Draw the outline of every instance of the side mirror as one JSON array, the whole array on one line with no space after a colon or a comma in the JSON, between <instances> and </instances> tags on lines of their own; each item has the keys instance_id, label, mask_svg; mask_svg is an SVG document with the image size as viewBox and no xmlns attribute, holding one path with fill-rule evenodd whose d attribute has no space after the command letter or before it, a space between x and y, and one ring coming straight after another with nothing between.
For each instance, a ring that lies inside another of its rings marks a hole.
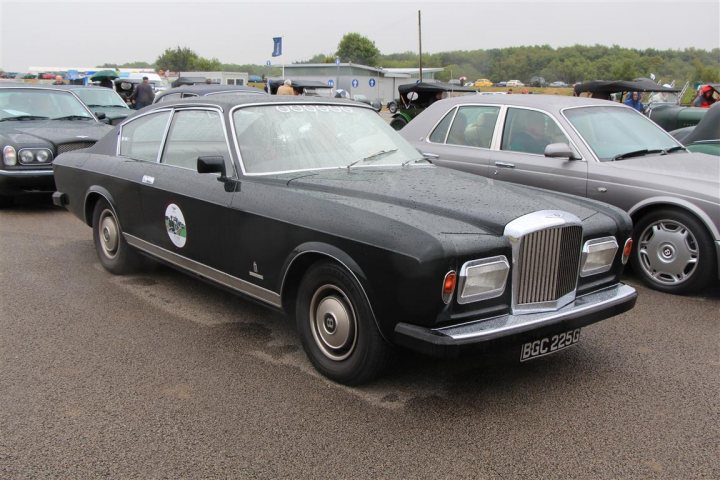
<instances>
[{"instance_id":1,"label":"side mirror","mask_svg":"<svg viewBox=\"0 0 720 480\"><path fill-rule=\"evenodd\" d=\"M568 144L564 143L554 143L546 146L544 153L545 157L556 158L566 158L570 160L576 160L580 159L576 157L574 152Z\"/></svg>"},{"instance_id":2,"label":"side mirror","mask_svg":"<svg viewBox=\"0 0 720 480\"><path fill-rule=\"evenodd\" d=\"M96 117L98 120L102 120L106 119L106 114L101 112L93 112Z\"/></svg>"},{"instance_id":3,"label":"side mirror","mask_svg":"<svg viewBox=\"0 0 720 480\"><path fill-rule=\"evenodd\" d=\"M202 174L209 173L219 173L220 175L219 181L223 182L227 181L225 162L223 156L201 156L197 158L197 171Z\"/></svg>"}]
</instances>

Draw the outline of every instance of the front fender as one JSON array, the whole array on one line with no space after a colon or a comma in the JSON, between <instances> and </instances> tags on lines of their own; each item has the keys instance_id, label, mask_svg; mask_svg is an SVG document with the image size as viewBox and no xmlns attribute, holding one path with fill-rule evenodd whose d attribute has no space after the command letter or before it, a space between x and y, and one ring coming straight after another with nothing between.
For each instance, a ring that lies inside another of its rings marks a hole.
<instances>
[{"instance_id":1,"label":"front fender","mask_svg":"<svg viewBox=\"0 0 720 480\"><path fill-rule=\"evenodd\" d=\"M630 208L628 211L632 218L639 211L646 208L655 206L659 207L668 206L673 206L681 208L696 216L705 226L715 241L720 241L720 232L710 216L696 205L681 198L671 197L659 196L645 199L639 202Z\"/></svg>"}]
</instances>

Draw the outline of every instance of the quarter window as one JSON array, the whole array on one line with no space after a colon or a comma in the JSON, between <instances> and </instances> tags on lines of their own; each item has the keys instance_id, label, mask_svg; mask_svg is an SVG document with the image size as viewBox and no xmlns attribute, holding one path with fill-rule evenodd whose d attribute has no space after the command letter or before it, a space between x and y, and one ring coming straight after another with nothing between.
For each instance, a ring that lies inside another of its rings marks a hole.
<instances>
[{"instance_id":1,"label":"quarter window","mask_svg":"<svg viewBox=\"0 0 720 480\"><path fill-rule=\"evenodd\" d=\"M164 132L165 132L170 113L166 111L143 116L129 122L122 127L121 133L119 155L139 160L151 162L156 162L157 160Z\"/></svg>"},{"instance_id":2,"label":"quarter window","mask_svg":"<svg viewBox=\"0 0 720 480\"><path fill-rule=\"evenodd\" d=\"M223 131L222 121L218 112L206 110L181 110L174 114L162 157L161 162L165 164L196 170L197 166L197 158L201 156L222 156L227 163L231 159Z\"/></svg>"},{"instance_id":3,"label":"quarter window","mask_svg":"<svg viewBox=\"0 0 720 480\"><path fill-rule=\"evenodd\" d=\"M440 122L432 133L429 138L430 142L437 143L444 143L449 127L456 109L452 109Z\"/></svg>"},{"instance_id":4,"label":"quarter window","mask_svg":"<svg viewBox=\"0 0 720 480\"><path fill-rule=\"evenodd\" d=\"M507 114L503 133L501 149L511 151L543 155L547 145L555 143L569 143L568 139L549 115L538 111L514 108L509 108Z\"/></svg>"}]
</instances>

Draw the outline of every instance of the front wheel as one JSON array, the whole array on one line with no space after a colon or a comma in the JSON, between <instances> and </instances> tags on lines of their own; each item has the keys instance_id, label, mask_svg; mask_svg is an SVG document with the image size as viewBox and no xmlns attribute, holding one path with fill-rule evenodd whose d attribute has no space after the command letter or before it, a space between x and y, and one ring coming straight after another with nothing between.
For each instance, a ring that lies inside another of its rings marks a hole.
<instances>
[{"instance_id":1,"label":"front wheel","mask_svg":"<svg viewBox=\"0 0 720 480\"><path fill-rule=\"evenodd\" d=\"M133 272L139 268L141 261L140 255L128 245L122 234L122 230L114 210L106 200L99 200L94 207L93 216L93 239L98 257L104 268L112 273L120 275Z\"/></svg>"},{"instance_id":2,"label":"front wheel","mask_svg":"<svg viewBox=\"0 0 720 480\"><path fill-rule=\"evenodd\" d=\"M695 292L709 286L717 267L712 239L702 224L692 215L681 210L671 209L662 209L650 213L639 219L634 228L634 248L631 258L633 270L639 274L644 282L654 289L670 293L678 294Z\"/></svg>"},{"instance_id":3,"label":"front wheel","mask_svg":"<svg viewBox=\"0 0 720 480\"><path fill-rule=\"evenodd\" d=\"M398 106L396 102L392 101L390 102L388 102L387 107L390 113L394 114L397 112L398 108Z\"/></svg>"},{"instance_id":4,"label":"front wheel","mask_svg":"<svg viewBox=\"0 0 720 480\"><path fill-rule=\"evenodd\" d=\"M396 130L401 130L404 126L408 124L404 117L398 116L394 118L393 118L391 122L390 121L390 126Z\"/></svg>"},{"instance_id":5,"label":"front wheel","mask_svg":"<svg viewBox=\"0 0 720 480\"><path fill-rule=\"evenodd\" d=\"M390 355L390 347L380 334L375 323L371 309L357 280L345 269L333 262L321 261L312 266L302 279L298 292L296 314L297 328L305 351L316 369L325 376L337 382L348 385L357 385L370 381L383 369Z\"/></svg>"}]
</instances>

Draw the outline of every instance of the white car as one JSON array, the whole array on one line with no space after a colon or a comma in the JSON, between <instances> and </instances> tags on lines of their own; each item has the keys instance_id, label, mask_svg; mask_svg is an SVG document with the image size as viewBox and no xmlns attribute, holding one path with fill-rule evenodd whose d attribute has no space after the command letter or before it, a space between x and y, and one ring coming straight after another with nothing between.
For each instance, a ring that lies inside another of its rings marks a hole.
<instances>
[{"instance_id":1,"label":"white car","mask_svg":"<svg viewBox=\"0 0 720 480\"><path fill-rule=\"evenodd\" d=\"M509 80L506 84L507 87L523 87L526 85L523 83L519 80Z\"/></svg>"}]
</instances>

